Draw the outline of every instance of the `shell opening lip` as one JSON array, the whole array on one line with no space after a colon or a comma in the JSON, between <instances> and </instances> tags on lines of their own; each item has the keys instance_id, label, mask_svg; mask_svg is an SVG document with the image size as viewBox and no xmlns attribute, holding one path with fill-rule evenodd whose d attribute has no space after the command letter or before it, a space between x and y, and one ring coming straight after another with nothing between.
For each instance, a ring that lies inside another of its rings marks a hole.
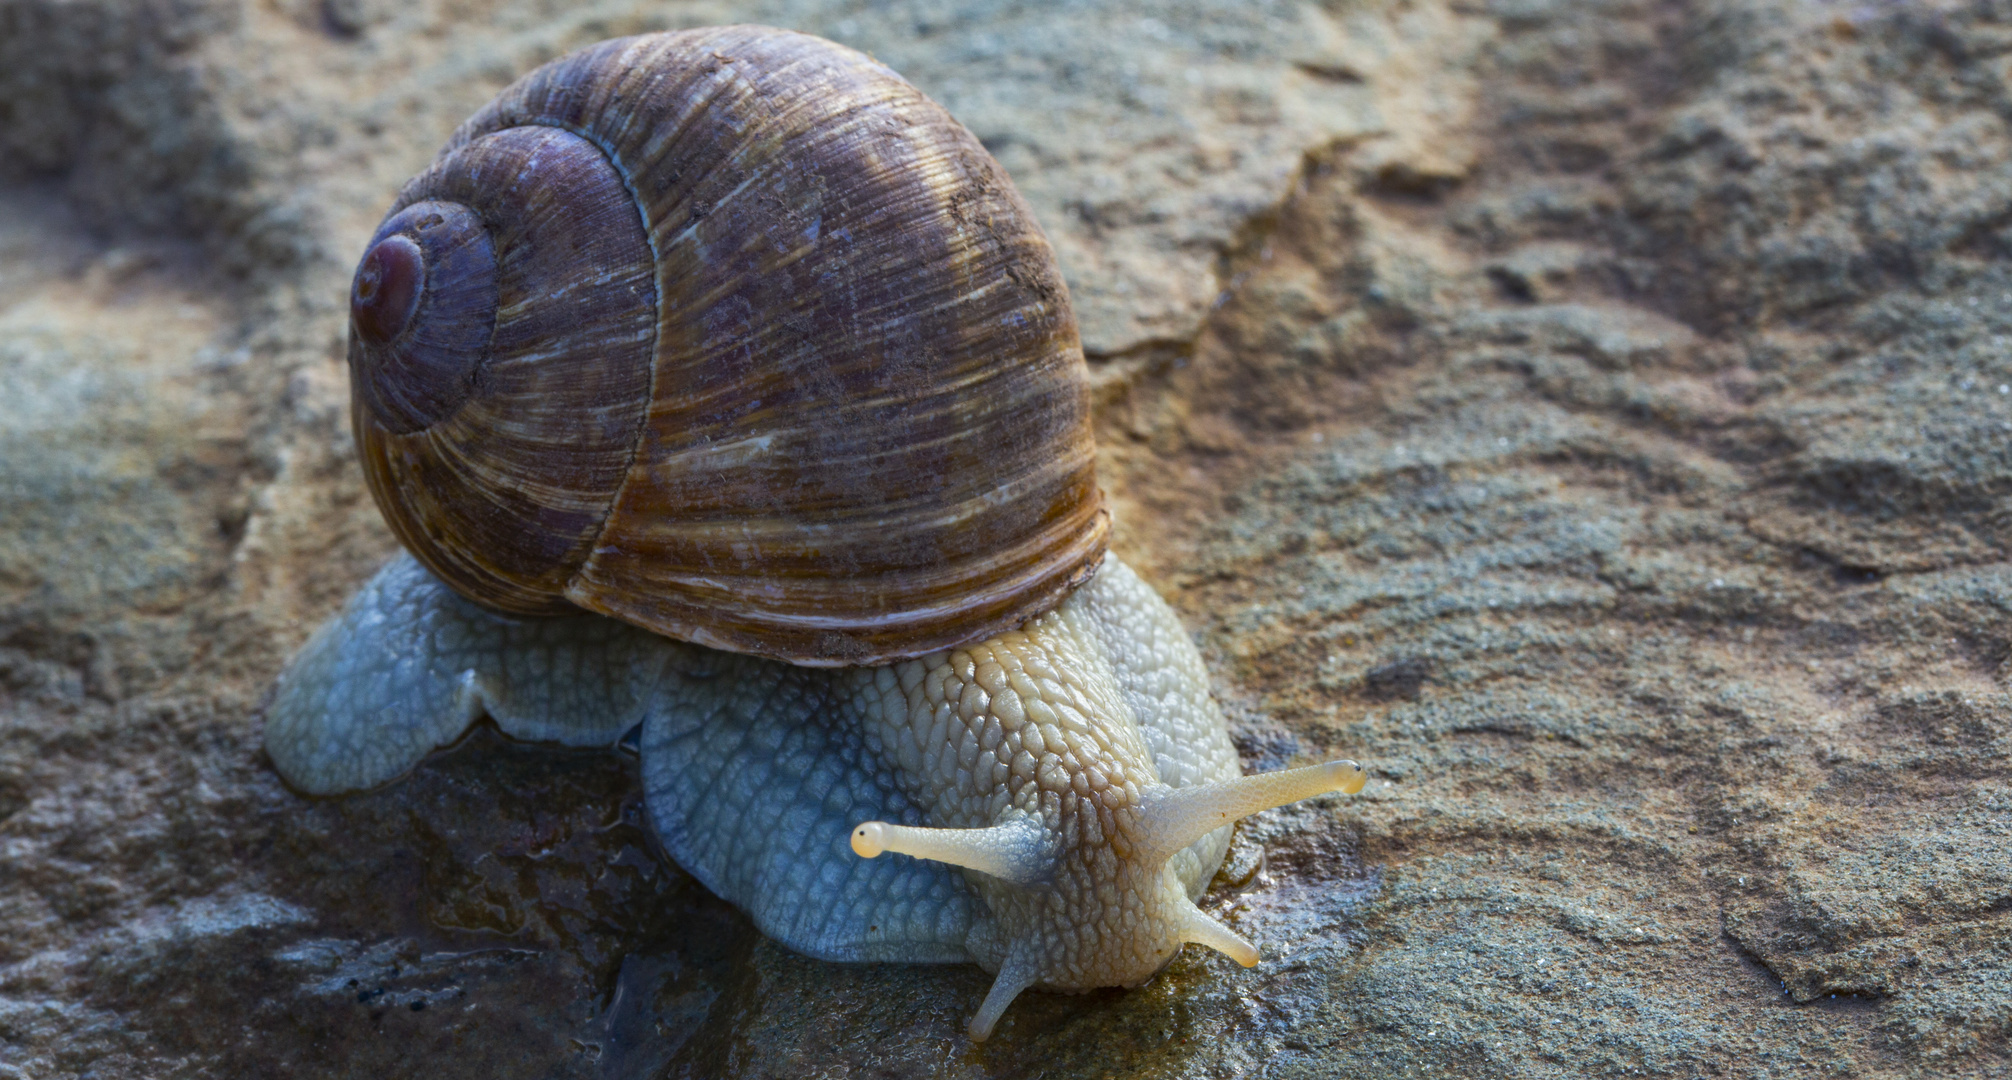
<instances>
[{"instance_id":1,"label":"shell opening lip","mask_svg":"<svg viewBox=\"0 0 2012 1080\"><path fill-rule=\"evenodd\" d=\"M352 319L358 334L375 344L385 344L399 336L409 326L416 311L426 277L425 258L421 247L406 235L394 234L381 240L370 249L360 265L353 283L351 302Z\"/></svg>"}]
</instances>

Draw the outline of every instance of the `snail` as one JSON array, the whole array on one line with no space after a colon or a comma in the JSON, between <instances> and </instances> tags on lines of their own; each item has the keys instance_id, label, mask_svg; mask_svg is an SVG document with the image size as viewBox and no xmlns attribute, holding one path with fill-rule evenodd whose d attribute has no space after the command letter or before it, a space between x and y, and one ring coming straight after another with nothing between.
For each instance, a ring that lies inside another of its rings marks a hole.
<instances>
[{"instance_id":1,"label":"snail","mask_svg":"<svg viewBox=\"0 0 2012 1080\"><path fill-rule=\"evenodd\" d=\"M1190 941L1255 965L1257 949L1195 906L1242 815L1364 782L1353 761L1244 777L1198 653L1169 606L1106 548L1108 518L1095 480L1086 371L1069 302L1047 242L997 162L946 112L864 54L803 34L740 25L628 38L597 44L532 71L462 126L430 168L404 187L352 281L349 361L354 435L370 490L405 549L313 636L283 671L266 714L265 749L282 776L305 794L329 795L387 784L485 715L516 739L611 747L635 728L648 813L668 855L777 941L837 961L976 962L997 976L968 1030L982 1041L1020 991L1141 984Z\"/></svg>"}]
</instances>

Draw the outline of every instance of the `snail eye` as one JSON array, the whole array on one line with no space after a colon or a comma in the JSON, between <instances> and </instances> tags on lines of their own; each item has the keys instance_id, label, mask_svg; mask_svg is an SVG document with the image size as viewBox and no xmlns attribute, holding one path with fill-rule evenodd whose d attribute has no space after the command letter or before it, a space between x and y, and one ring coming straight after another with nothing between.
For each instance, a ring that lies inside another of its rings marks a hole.
<instances>
[{"instance_id":1,"label":"snail eye","mask_svg":"<svg viewBox=\"0 0 2012 1080\"><path fill-rule=\"evenodd\" d=\"M406 235L393 235L381 240L366 255L356 274L352 291L351 313L357 333L374 344L386 344L404 331L412 320L425 279L425 261L420 247Z\"/></svg>"}]
</instances>

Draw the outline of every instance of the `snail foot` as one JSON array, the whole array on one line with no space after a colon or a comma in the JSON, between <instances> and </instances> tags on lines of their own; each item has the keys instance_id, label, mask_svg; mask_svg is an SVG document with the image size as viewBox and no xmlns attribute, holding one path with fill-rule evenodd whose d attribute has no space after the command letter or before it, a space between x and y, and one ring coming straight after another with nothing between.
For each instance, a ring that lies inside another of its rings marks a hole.
<instances>
[{"instance_id":1,"label":"snail foot","mask_svg":"<svg viewBox=\"0 0 2012 1080\"><path fill-rule=\"evenodd\" d=\"M283 671L265 718L264 743L268 756L288 783L307 795L329 795L366 790L399 778L435 749L454 743L484 714L511 738L576 746L612 746L638 722L667 662L692 648L598 616L521 621L492 614L459 597L409 555L400 554L365 585L337 617L318 631Z\"/></svg>"}]
</instances>

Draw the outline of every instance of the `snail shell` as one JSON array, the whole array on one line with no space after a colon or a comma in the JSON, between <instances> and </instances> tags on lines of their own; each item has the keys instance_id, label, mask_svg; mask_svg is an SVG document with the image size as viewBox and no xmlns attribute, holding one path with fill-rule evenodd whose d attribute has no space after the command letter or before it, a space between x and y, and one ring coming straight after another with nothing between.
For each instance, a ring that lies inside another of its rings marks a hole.
<instances>
[{"instance_id":1,"label":"snail shell","mask_svg":"<svg viewBox=\"0 0 2012 1080\"><path fill-rule=\"evenodd\" d=\"M1095 481L1086 374L1073 316L1047 241L998 165L962 126L893 72L859 53L810 36L756 27L723 27L610 41L539 68L462 126L431 167L405 186L358 267L352 299L353 420L368 483L396 533L421 562L463 595L503 613L544 614L585 607L690 642L812 665L878 663L985 638L1055 606L1102 558L1107 522Z\"/></svg>"}]
</instances>

